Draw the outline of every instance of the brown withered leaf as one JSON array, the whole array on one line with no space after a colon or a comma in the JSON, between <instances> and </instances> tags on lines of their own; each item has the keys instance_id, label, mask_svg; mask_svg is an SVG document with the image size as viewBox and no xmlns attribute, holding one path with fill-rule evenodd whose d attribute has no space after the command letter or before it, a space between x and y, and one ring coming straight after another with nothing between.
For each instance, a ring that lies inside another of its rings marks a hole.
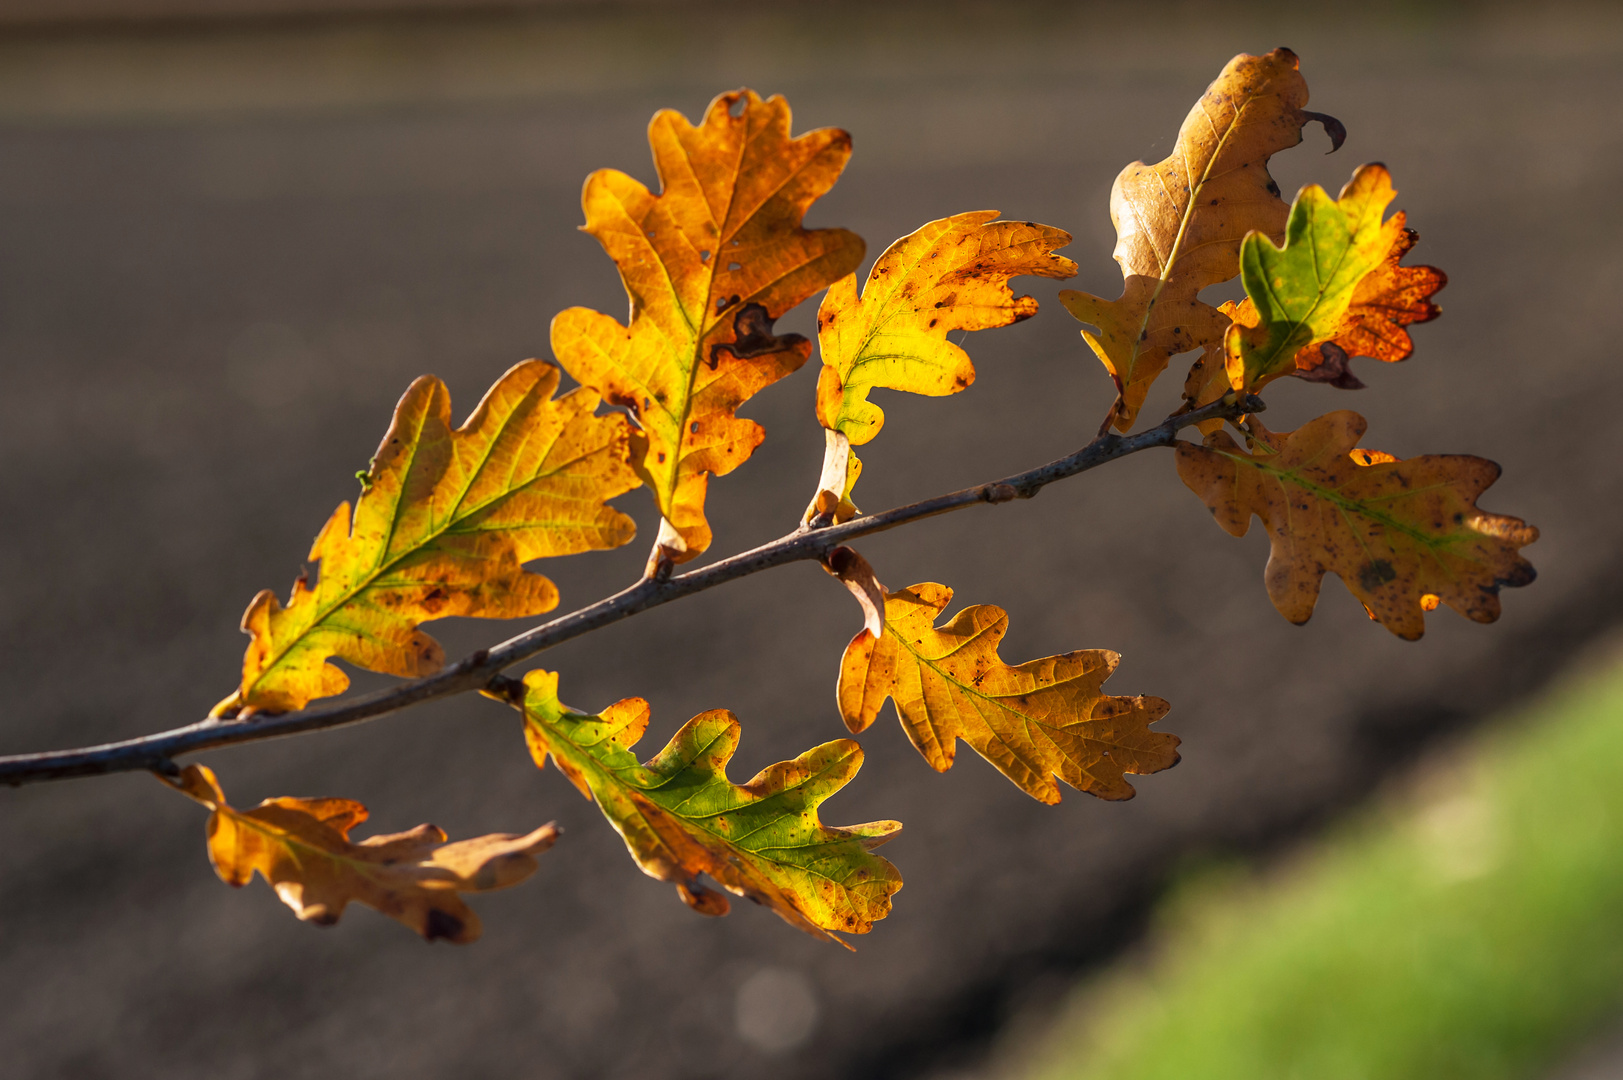
<instances>
[{"instance_id":1,"label":"brown withered leaf","mask_svg":"<svg viewBox=\"0 0 1623 1080\"><path fill-rule=\"evenodd\" d=\"M531 359L510 369L488 392L462 427L452 429L450 394L441 379L422 376L404 393L368 472L352 520L349 503L340 504L319 534L308 557L319 564L319 581L313 586L301 575L285 608L269 589L254 596L241 622L251 637L238 690L214 707L215 716L247 710L287 711L345 690L349 678L328 660L335 656L368 670L408 677L431 674L443 665L443 650L418 624L446 616L523 617L550 611L560 599L551 580L521 568L528 560L620 546L636 533L632 519L605 504L639 482L627 464L628 424L623 416L595 416L599 395L582 387L554 400L558 368Z\"/></svg>"},{"instance_id":2,"label":"brown withered leaf","mask_svg":"<svg viewBox=\"0 0 1623 1080\"><path fill-rule=\"evenodd\" d=\"M526 739L538 768L550 757L588 799L592 799L624 840L634 860L649 876L675 884L683 901L703 915L725 915L730 908L725 896L705 888L699 879L706 874L732 892L765 905L790 924L817 937L845 945L835 932L866 933L890 912L890 897L903 886L895 866L871 852L901 831L900 822L882 821L843 827L823 825L817 807L856 776L864 758L861 747L852 740L835 740L768 767L741 785L729 781L725 770L739 742L740 724L730 711L715 710L695 716L648 762L640 763L630 750L645 733L651 712L643 699L623 699L594 716L578 712L559 703L557 674L534 670L526 675L522 699L511 702L524 713Z\"/></svg>"},{"instance_id":3,"label":"brown withered leaf","mask_svg":"<svg viewBox=\"0 0 1623 1080\"><path fill-rule=\"evenodd\" d=\"M1120 655L1106 650L1083 650L1009 666L996 653L1009 621L1003 609L988 605L968 606L940 628L933 624L952 600L952 589L928 582L886 596L887 633L880 639L864 628L844 651L837 692L839 707L849 729L858 734L873 722L887 697L894 700L905 732L928 763L939 772L951 767L959 737L1033 798L1050 805L1061 800L1056 776L1075 788L1105 799L1129 799L1136 793L1123 775L1155 773L1178 763L1178 737L1149 729L1170 710L1162 698L1104 695L1101 685L1117 667Z\"/></svg>"},{"instance_id":4,"label":"brown withered leaf","mask_svg":"<svg viewBox=\"0 0 1623 1080\"><path fill-rule=\"evenodd\" d=\"M1277 49L1261 57L1242 54L1231 60L1186 118L1171 156L1151 167L1137 161L1121 172L1111 191L1111 214L1119 235L1115 255L1125 279L1123 296L1113 301L1077 291L1063 291L1059 298L1076 318L1099 329L1082 335L1115 379L1119 395L1112 422L1123 431L1130 429L1150 387L1172 356L1220 341L1229 324L1217 310L1197 299L1202 289L1237 276L1240 242L1253 229L1278 240L1283 234L1288 210L1266 168L1271 155L1300 143L1303 124L1321 119L1338 147L1345 134L1333 119L1303 110L1309 96L1294 52Z\"/></svg>"},{"instance_id":5,"label":"brown withered leaf","mask_svg":"<svg viewBox=\"0 0 1623 1080\"><path fill-rule=\"evenodd\" d=\"M773 324L795 305L855 269L863 257L863 241L841 229L807 230L800 225L807 208L834 184L850 155L849 134L825 128L791 139L789 105L779 96L764 101L751 90L717 96L697 127L675 110L660 111L649 125L649 137L663 190L656 196L637 180L612 169L590 175L583 193L585 226L615 262L631 301L630 324L579 306L560 313L552 324L552 348L571 376L631 411L640 429L633 465L654 494L664 521L659 544L675 562L694 558L712 542L704 507L709 475L725 475L748 459L765 435L758 423L735 416L735 410L760 390L798 369L810 357L810 342L798 335L776 335Z\"/></svg>"},{"instance_id":6,"label":"brown withered leaf","mask_svg":"<svg viewBox=\"0 0 1623 1080\"><path fill-rule=\"evenodd\" d=\"M1496 463L1468 455L1428 455L1401 461L1386 453L1355 448L1367 424L1356 412L1340 411L1323 416L1290 433L1270 433L1252 420L1256 438L1248 453L1225 431L1207 437L1205 447L1181 442L1176 452L1180 478L1208 505L1222 529L1243 537L1253 513L1263 521L1272 545L1264 580L1275 607L1292 623L1306 623L1314 609L1325 573L1335 573L1375 619L1402 638L1415 640L1425 632L1424 612L1444 603L1477 622L1492 622L1500 613L1499 589L1531 583L1536 573L1517 550L1537 539L1537 530L1519 519L1480 511L1475 501L1501 474Z\"/></svg>"},{"instance_id":7,"label":"brown withered leaf","mask_svg":"<svg viewBox=\"0 0 1623 1080\"><path fill-rule=\"evenodd\" d=\"M525 835L493 834L448 844L445 832L427 823L409 831L350 841L347 833L369 817L363 804L343 798L274 798L245 811L229 806L212 770L194 763L173 779L158 778L212 810L207 827L209 857L219 877L232 887L243 887L257 871L301 920L325 926L336 924L350 901L364 904L406 925L430 941L441 939L464 945L480 937L481 923L459 894L494 890L520 883L537 869L536 855L553 845L560 831L551 822Z\"/></svg>"}]
</instances>

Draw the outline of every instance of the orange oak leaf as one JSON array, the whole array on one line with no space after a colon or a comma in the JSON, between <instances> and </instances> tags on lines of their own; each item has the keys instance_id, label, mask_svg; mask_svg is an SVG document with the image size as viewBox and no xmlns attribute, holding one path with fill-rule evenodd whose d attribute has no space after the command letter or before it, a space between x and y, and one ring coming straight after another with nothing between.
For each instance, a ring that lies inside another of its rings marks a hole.
<instances>
[{"instance_id":1,"label":"orange oak leaf","mask_svg":"<svg viewBox=\"0 0 1623 1080\"><path fill-rule=\"evenodd\" d=\"M1119 654L1104 650L1083 650L1009 666L996 655L1009 618L1000 607L972 605L938 628L933 623L953 599L952 589L928 582L886 596L886 633L880 639L864 628L849 644L842 660L836 699L848 728L858 734L872 724L887 697L893 700L907 736L932 767L943 772L952 766L959 737L1030 796L1050 805L1061 800L1055 776L1077 789L1111 801L1131 798L1136 792L1123 775L1153 773L1177 764L1178 737L1150 729L1170 708L1161 698L1105 695L1100 687L1119 664Z\"/></svg>"},{"instance_id":2,"label":"orange oak leaf","mask_svg":"<svg viewBox=\"0 0 1623 1080\"><path fill-rule=\"evenodd\" d=\"M1447 284L1446 273L1430 265L1400 266L1402 258L1419 242L1418 233L1406 227L1406 213L1398 210L1387 224L1394 234L1384 261L1361 280L1354 292L1349 309L1337 334L1329 341L1349 357L1369 357L1389 363L1404 360L1413 352L1413 342L1405 327L1437 318L1441 309L1430 299ZM1299 351L1295 358L1298 371L1312 371L1324 363L1324 351L1310 346Z\"/></svg>"},{"instance_id":3,"label":"orange oak leaf","mask_svg":"<svg viewBox=\"0 0 1623 1080\"><path fill-rule=\"evenodd\" d=\"M890 897L903 886L895 866L870 852L900 832L900 822L882 821L843 827L825 826L818 818L818 806L852 779L864 760L859 744L838 739L766 768L744 784L731 783L725 772L740 739L739 721L727 710L706 711L690 720L655 757L641 764L630 750L645 734L651 710L643 699L623 699L594 716L577 712L559 703L557 674L534 670L526 675L522 699L512 702L524 713L526 741L539 768L550 756L583 794L595 803L624 840L634 860L650 877L675 884L683 901L703 915L727 915L727 897L705 888L699 878L706 874L729 891L765 905L790 924L814 936L845 945L835 932L866 933L890 912Z\"/></svg>"},{"instance_id":4,"label":"orange oak leaf","mask_svg":"<svg viewBox=\"0 0 1623 1080\"><path fill-rule=\"evenodd\" d=\"M250 637L239 689L215 707L214 714L301 709L310 699L342 693L349 678L328 660L335 656L368 670L408 677L431 674L444 664L441 646L417 627L424 621L448 616L523 617L547 612L559 602L551 580L521 568L529 560L621 546L634 536L634 522L605 502L639 483L627 463L629 426L622 416L595 416L599 395L582 387L554 400L559 369L532 359L513 367L492 387L462 427L452 429L450 395L443 381L426 375L408 387L367 473L352 517L349 503L339 505L318 536L308 557L320 565L315 586L301 575L285 608L269 589L255 595L241 621Z\"/></svg>"},{"instance_id":5,"label":"orange oak leaf","mask_svg":"<svg viewBox=\"0 0 1623 1080\"><path fill-rule=\"evenodd\" d=\"M613 169L592 173L583 189L584 227L616 262L631 303L629 325L584 307L565 310L552 321L552 349L572 376L630 412L639 426L632 464L654 495L664 520L659 545L676 562L694 558L712 542L704 507L709 475L725 475L747 460L765 436L761 426L734 413L757 392L801 367L812 349L805 337L773 333L775 321L802 301L855 269L864 254L862 239L841 229L806 230L801 223L810 204L833 186L850 155L849 134L825 128L792 138L787 101L742 90L717 96L697 127L672 109L655 114L648 131L662 188L657 196L636 180Z\"/></svg>"},{"instance_id":6,"label":"orange oak leaf","mask_svg":"<svg viewBox=\"0 0 1623 1080\"><path fill-rule=\"evenodd\" d=\"M1346 133L1335 119L1304 110L1308 95L1295 53L1279 48L1261 57L1242 54L1230 61L1186 118L1171 156L1151 167L1136 161L1119 175L1111 192L1111 216L1119 234L1115 254L1125 279L1123 296L1113 301L1073 290L1060 293L1061 301L1078 320L1098 328L1082 335L1113 377L1119 393L1112 420L1123 431L1130 429L1150 387L1173 356L1221 339L1229 324L1219 311L1197 299L1204 288L1236 277L1241 241L1253 230L1275 239L1282 237L1288 212L1266 167L1271 155L1300 143L1302 126L1311 120L1321 120L1338 148Z\"/></svg>"},{"instance_id":7,"label":"orange oak leaf","mask_svg":"<svg viewBox=\"0 0 1623 1080\"><path fill-rule=\"evenodd\" d=\"M1270 433L1252 421L1256 437L1249 453L1225 431L1208 436L1204 445L1178 444L1177 469L1185 484L1206 503L1223 530L1243 537L1253 513L1263 521L1272 545L1264 579L1273 604L1291 623L1305 623L1313 612L1325 573L1335 573L1374 618L1403 639L1419 639L1425 630L1424 612L1444 603L1477 622L1492 622L1500 615L1499 589L1530 584L1536 572L1517 550L1537 540L1538 530L1519 519L1478 510L1475 500L1498 478L1501 469L1491 461L1467 455L1428 455L1400 461L1388 453L1356 449L1367 423L1354 411L1330 412L1291 433Z\"/></svg>"},{"instance_id":8,"label":"orange oak leaf","mask_svg":"<svg viewBox=\"0 0 1623 1080\"><path fill-rule=\"evenodd\" d=\"M212 770L200 765L189 765L175 779L159 778L213 811L207 825L209 857L220 879L234 887L244 887L257 871L301 920L324 926L336 925L349 902L361 903L403 923L428 940L444 939L458 944L471 943L481 935L481 923L459 894L504 888L522 882L537 869L536 855L552 846L561 830L549 823L525 835L493 834L449 844L442 830L426 824L402 833L374 836L356 843L347 833L369 817L363 804L343 798L274 798L245 811L229 806Z\"/></svg>"}]
</instances>

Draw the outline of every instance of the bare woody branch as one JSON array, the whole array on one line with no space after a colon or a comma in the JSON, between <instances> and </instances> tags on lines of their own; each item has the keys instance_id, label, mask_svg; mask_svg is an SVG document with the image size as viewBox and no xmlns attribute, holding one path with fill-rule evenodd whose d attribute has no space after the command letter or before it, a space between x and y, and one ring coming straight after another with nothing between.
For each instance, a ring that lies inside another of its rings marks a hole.
<instances>
[{"instance_id":1,"label":"bare woody branch","mask_svg":"<svg viewBox=\"0 0 1623 1080\"><path fill-rule=\"evenodd\" d=\"M1171 415L1156 426L1126 438L1106 432L1072 454L1025 472L838 524L814 523L767 544L681 575L650 573L629 588L486 649L479 650L435 674L329 706L276 715L257 714L248 719L208 719L168 731L92 747L0 757L0 782L12 785L133 770L175 773L174 758L186 753L333 728L380 717L415 705L472 691L494 691L500 697L508 681L501 673L549 648L648 609L777 566L804 560L824 560L833 549L852 540L969 506L1032 497L1046 485L1146 449L1173 446L1181 429L1210 419L1231 420L1266 408L1260 399L1250 396Z\"/></svg>"}]
</instances>

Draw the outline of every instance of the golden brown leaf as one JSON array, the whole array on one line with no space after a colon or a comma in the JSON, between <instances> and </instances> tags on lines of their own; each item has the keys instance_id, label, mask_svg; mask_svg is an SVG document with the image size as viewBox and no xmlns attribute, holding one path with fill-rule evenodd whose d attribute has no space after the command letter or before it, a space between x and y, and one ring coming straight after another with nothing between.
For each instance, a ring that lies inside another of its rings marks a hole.
<instances>
[{"instance_id":1,"label":"golden brown leaf","mask_svg":"<svg viewBox=\"0 0 1623 1080\"><path fill-rule=\"evenodd\" d=\"M1186 118L1171 156L1151 167L1137 161L1121 172L1111 192L1111 215L1119 234L1115 254L1125 279L1123 296L1113 301L1075 291L1061 292L1060 299L1076 318L1099 329L1082 335L1113 376L1119 392L1113 423L1123 431L1130 429L1150 387L1172 356L1219 341L1229 324L1218 311L1197 298L1203 288L1231 279L1239 272L1238 255L1242 239L1253 229L1273 238L1282 236L1288 212L1266 168L1271 155L1301 142L1301 127L1312 118L1324 121L1339 146L1340 128L1332 119L1302 110L1309 97L1294 54L1285 48L1258 57L1242 54L1231 60Z\"/></svg>"},{"instance_id":2,"label":"golden brown leaf","mask_svg":"<svg viewBox=\"0 0 1623 1080\"><path fill-rule=\"evenodd\" d=\"M444 616L525 617L555 608L559 594L550 579L521 569L528 560L620 546L633 538L634 522L605 502L638 484L627 463L628 426L623 416L595 416L599 395L584 387L553 400L560 371L533 359L513 367L492 387L462 427L452 430L450 394L441 380L424 375L405 392L368 473L351 522L349 503L340 504L317 538L308 557L321 566L315 587L301 575L285 608L268 589L255 596L242 619L243 630L251 635L239 689L214 708L217 716L245 708L282 711L300 709L311 699L341 693L349 678L327 659L335 656L369 670L409 677L431 674L443 665L443 650L418 624Z\"/></svg>"},{"instance_id":3,"label":"golden brown leaf","mask_svg":"<svg viewBox=\"0 0 1623 1080\"><path fill-rule=\"evenodd\" d=\"M891 245L877 260L859 297L854 273L832 284L819 309L819 336L823 365L818 384L816 412L823 427L844 434L853 446L868 443L882 428L884 413L866 397L874 387L943 397L966 389L976 377L968 353L948 339L949 332L999 328L1030 317L1039 309L1034 297L1015 296L1007 281L1022 274L1064 279L1076 275L1075 263L1053 252L1071 242L1070 233L1030 222L995 221L998 211L976 211L933 221Z\"/></svg>"},{"instance_id":4,"label":"golden brown leaf","mask_svg":"<svg viewBox=\"0 0 1623 1080\"><path fill-rule=\"evenodd\" d=\"M872 723L887 697L895 701L900 720L911 741L937 772L951 767L959 737L1029 795L1049 805L1061 799L1055 775L1073 787L1105 799L1129 799L1136 793L1122 774L1145 774L1167 769L1178 762L1178 737L1148 729L1170 709L1162 698L1104 695L1102 685L1119 663L1119 654L1104 650L1084 650L1008 666L996 653L1007 626L1007 613L992 605L969 606L940 628L932 625L952 600L952 589L926 582L886 596L887 634L877 639L867 628L857 634L844 653L836 696L848 728L858 734Z\"/></svg>"},{"instance_id":5,"label":"golden brown leaf","mask_svg":"<svg viewBox=\"0 0 1623 1080\"><path fill-rule=\"evenodd\" d=\"M894 865L870 852L900 832L900 822L880 821L845 827L823 826L816 808L857 774L864 756L858 743L841 739L815 747L791 761L770 765L741 786L728 780L725 769L739 742L739 721L727 710L706 711L687 722L657 756L641 765L630 751L646 732L650 707L641 699L622 700L594 716L576 712L558 702L556 673L533 671L526 676L524 698L515 704L524 712L526 739L539 768L549 756L622 836L634 860L650 877L675 884L683 901L704 915L725 915L730 908L726 897L705 888L698 879L705 873L730 891L765 905L791 924L819 938L845 944L833 931L863 934L890 912L890 898L903 885Z\"/></svg>"},{"instance_id":6,"label":"golden brown leaf","mask_svg":"<svg viewBox=\"0 0 1623 1080\"><path fill-rule=\"evenodd\" d=\"M461 945L481 936L480 921L458 894L501 889L521 882L537 869L536 855L552 846L560 831L550 822L526 835L493 834L448 844L442 830L426 824L403 833L374 836L357 843L346 834L369 817L363 804L342 798L274 798L244 812L229 806L211 769L192 764L167 783L212 810L207 827L209 857L219 877L234 888L246 885L257 871L301 920L327 926L337 923L349 902L361 903L405 924L428 940L444 939Z\"/></svg>"},{"instance_id":7,"label":"golden brown leaf","mask_svg":"<svg viewBox=\"0 0 1623 1080\"><path fill-rule=\"evenodd\" d=\"M590 175L583 193L586 227L616 263L631 302L630 325L579 306L560 313L552 324L552 348L571 376L632 412L640 429L633 465L653 492L666 524L659 542L677 562L698 556L712 541L704 507L709 474L724 475L748 459L765 434L759 425L734 413L758 391L798 369L810 355L810 343L798 335L774 335L772 324L791 308L854 269L861 261L864 245L857 235L840 229L807 230L800 224L809 205L833 186L851 153L846 132L827 128L790 138L790 108L781 96L765 100L746 89L716 97L697 128L672 109L655 114L648 132L663 190L657 197L637 180L612 169Z\"/></svg>"},{"instance_id":8,"label":"golden brown leaf","mask_svg":"<svg viewBox=\"0 0 1623 1080\"><path fill-rule=\"evenodd\" d=\"M1529 584L1536 574L1517 550L1537 539L1537 530L1519 519L1480 511L1475 500L1499 477L1499 467L1491 461L1467 455L1428 455L1401 461L1386 453L1355 449L1367 423L1356 413L1341 410L1319 418L1290 433L1271 434L1252 421L1258 436L1250 453L1240 448L1226 431L1209 436L1204 447L1180 442L1176 455L1180 477L1210 508L1222 529L1243 537L1253 513L1263 521L1272 545L1264 582L1277 609L1293 623L1305 623L1313 612L1325 573L1335 573L1374 617L1403 639L1415 640L1425 632L1424 612L1444 603L1477 622L1492 622L1500 614L1499 588Z\"/></svg>"}]
</instances>

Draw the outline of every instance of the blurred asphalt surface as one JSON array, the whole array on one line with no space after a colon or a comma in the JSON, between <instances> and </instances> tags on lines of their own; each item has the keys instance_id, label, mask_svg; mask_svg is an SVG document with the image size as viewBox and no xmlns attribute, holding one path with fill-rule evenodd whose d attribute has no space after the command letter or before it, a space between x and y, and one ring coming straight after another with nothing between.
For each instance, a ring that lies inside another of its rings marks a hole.
<instances>
[{"instance_id":1,"label":"blurred asphalt surface","mask_svg":"<svg viewBox=\"0 0 1623 1080\"><path fill-rule=\"evenodd\" d=\"M510 711L463 699L362 727L205 756L239 806L278 794L342 794L367 802L376 832L433 821L457 837L560 820L568 833L523 887L474 899L486 936L472 948L432 947L362 907L327 932L298 924L261 883L233 893L207 867L199 809L140 774L0 791L0 1040L8 1076L64 1078L814 1077L942 1074L976 1068L979 1036L1052 995L1060 976L1122 944L1146 898L1188 859L1293 835L1365 791L1421 744L1538 685L1623 599L1623 460L1612 445L1623 372L1613 354L1623 270L1623 20L1601 8L1362 10L1356 23L1315 22L1274 9L1155 8L1132 23L1076 6L560 12L454 20L0 38L0 629L6 753L127 737L193 720L231 688L244 643L235 621L258 588L288 588L315 532L367 462L399 392L422 371L448 379L459 419L510 363L548 354L548 319L572 303L624 315L614 267L578 226L581 179L604 165L653 181L643 128L659 106L698 116L712 93L743 84L790 97L798 130L837 124L854 132L852 166L809 220L862 232L871 255L929 218L983 207L1071 229L1080 289L1117 295L1107 190L1123 164L1164 157L1185 112L1232 53L1296 48L1317 108L1342 118L1352 135L1333 158L1317 127L1273 169L1287 194L1312 181L1335 190L1360 161L1386 161L1422 243L1411 258L1448 271L1442 320L1418 328L1411 362L1356 365L1367 391L1292 384L1270 394L1274 429L1349 406L1370 417L1369 445L1397 453L1476 452L1506 467L1482 505L1540 525L1535 586L1506 593L1504 619L1487 628L1440 610L1416 645L1389 636L1332 580L1307 627L1286 625L1261 588L1265 537L1228 538L1177 480L1169 453L1147 453L1014 504L964 512L863 541L860 548L891 587L932 579L1011 612L1006 660L1105 646L1125 656L1108 689L1168 697L1184 760L1119 805L1068 792L1060 807L1038 806L967 750L948 775L926 769L887 712L866 736L864 773L822 809L831 824L897 817L907 828L885 851L907 878L891 918L848 953L807 939L751 904L706 921L635 869L615 835L560 776L532 767ZM765 574L642 616L546 654L567 702L592 709L634 694L653 702L648 754L695 711L727 706L745 725L733 778L844 733L832 701L838 657L860 617L843 588L804 564ZM867 452L858 502L876 509L1019 470L1084 443L1109 402L1108 381L1045 281L1024 279L1045 310L1026 324L969 338L980 380L951 400L880 395L890 422ZM795 523L819 471L813 363L745 408L769 433L751 463L711 486L718 556L773 538ZM644 495L621 499L643 530L630 548L549 564L568 609L634 580L654 530ZM744 984L788 992L808 1041L773 1054L739 1035ZM518 630L458 621L433 630L455 656ZM1173 407L1181 372L1162 378L1145 417ZM782 324L809 333L810 306Z\"/></svg>"}]
</instances>

